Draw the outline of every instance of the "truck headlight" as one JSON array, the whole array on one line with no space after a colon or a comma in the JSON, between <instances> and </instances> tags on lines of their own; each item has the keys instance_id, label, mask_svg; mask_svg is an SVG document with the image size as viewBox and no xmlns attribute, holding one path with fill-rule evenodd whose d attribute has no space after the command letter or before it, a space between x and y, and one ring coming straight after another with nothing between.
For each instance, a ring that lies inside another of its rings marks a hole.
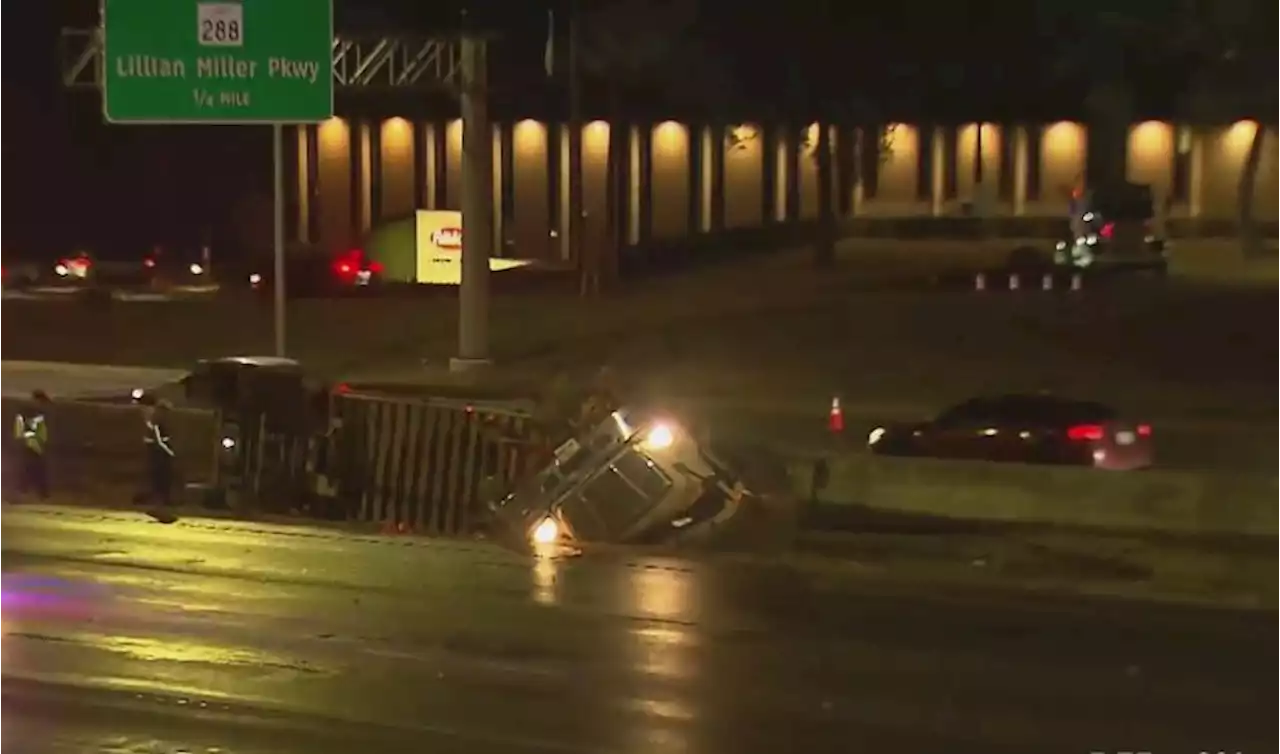
<instances>
[{"instance_id":1,"label":"truck headlight","mask_svg":"<svg viewBox=\"0 0 1280 754\"><path fill-rule=\"evenodd\" d=\"M554 543L559 537L559 525L553 517L549 516L541 521L533 531L531 536L533 543L544 545Z\"/></svg>"},{"instance_id":2,"label":"truck headlight","mask_svg":"<svg viewBox=\"0 0 1280 754\"><path fill-rule=\"evenodd\" d=\"M671 446L674 441L674 434L670 426L661 422L652 426L648 431L643 443L645 448L651 450L660 450Z\"/></svg>"}]
</instances>

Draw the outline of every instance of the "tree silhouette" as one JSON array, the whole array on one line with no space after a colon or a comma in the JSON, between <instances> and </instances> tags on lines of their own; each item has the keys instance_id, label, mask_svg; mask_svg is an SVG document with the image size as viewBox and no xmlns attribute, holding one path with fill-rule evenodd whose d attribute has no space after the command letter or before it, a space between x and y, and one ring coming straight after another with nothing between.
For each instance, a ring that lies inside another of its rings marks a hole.
<instances>
[{"instance_id":1,"label":"tree silhouette","mask_svg":"<svg viewBox=\"0 0 1280 754\"><path fill-rule=\"evenodd\" d=\"M1266 132L1264 117L1273 117L1277 109L1276 54L1276 4L1265 5L1255 0L1185 0L1179 8L1171 33L1172 41L1170 53L1181 65L1173 68L1179 72L1182 93L1180 111L1193 124L1224 123L1245 116L1255 119L1256 125L1243 161L1237 187L1237 222L1242 251L1247 257L1262 253L1262 240L1255 216L1255 199Z\"/></svg>"},{"instance_id":2,"label":"tree silhouette","mask_svg":"<svg viewBox=\"0 0 1280 754\"><path fill-rule=\"evenodd\" d=\"M1128 130L1134 119L1133 93L1142 82L1167 81L1178 94L1180 115L1198 129L1250 115L1256 118L1276 112L1275 55L1276 6L1259 0L1180 0L1175 3L1138 3L1126 6L1084 2L1068 6L1043 0L1041 22L1064 30L1056 68L1059 76L1083 76L1089 81L1089 138L1110 158L1091 166L1090 182L1104 184L1125 179L1124 159ZM1238 229L1244 253L1257 254L1262 246L1254 214L1254 199L1266 132L1260 123L1254 133L1240 173L1237 200Z\"/></svg>"},{"instance_id":3,"label":"tree silhouette","mask_svg":"<svg viewBox=\"0 0 1280 754\"><path fill-rule=\"evenodd\" d=\"M660 98L663 104L676 109L714 106L715 100L729 97L735 86L724 60L710 52L696 32L698 4L681 0L613 0L609 2L589 3L577 0L580 69L587 88L603 89L608 106L608 119L614 127L626 120L622 101L627 97ZM621 180L627 155L625 142L616 128L611 128L606 169L608 246L604 249L584 249L583 266L594 290L616 278L619 252L624 243L625 193Z\"/></svg>"}]
</instances>

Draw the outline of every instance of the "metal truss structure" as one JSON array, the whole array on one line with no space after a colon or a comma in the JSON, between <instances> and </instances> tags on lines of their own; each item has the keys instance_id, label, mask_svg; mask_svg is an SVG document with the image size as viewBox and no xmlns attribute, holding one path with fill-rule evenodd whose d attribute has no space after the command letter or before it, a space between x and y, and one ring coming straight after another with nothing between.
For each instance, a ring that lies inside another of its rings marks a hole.
<instances>
[{"instance_id":1,"label":"metal truss structure","mask_svg":"<svg viewBox=\"0 0 1280 754\"><path fill-rule=\"evenodd\" d=\"M366 38L336 37L331 44L334 82L337 91L428 90L456 92L461 80L461 42L456 39L421 38L384 36ZM63 29L60 36L59 63L63 86L69 89L99 89L103 78L103 37L100 29Z\"/></svg>"}]
</instances>

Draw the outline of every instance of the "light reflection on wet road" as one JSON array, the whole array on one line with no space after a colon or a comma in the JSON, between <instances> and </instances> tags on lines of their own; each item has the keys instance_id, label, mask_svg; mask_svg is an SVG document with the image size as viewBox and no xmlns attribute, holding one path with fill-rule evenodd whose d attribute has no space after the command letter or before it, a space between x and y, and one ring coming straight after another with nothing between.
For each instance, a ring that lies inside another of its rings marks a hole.
<instances>
[{"instance_id":1,"label":"light reflection on wet road","mask_svg":"<svg viewBox=\"0 0 1280 754\"><path fill-rule=\"evenodd\" d=\"M6 508L4 515L4 701L7 742L23 751L349 752L359 748L467 753L543 751L672 752L1037 752L1136 749L1171 751L1211 749L1275 750L1275 616L1110 603L893 595L854 581L813 583L781 567L694 565L673 560L600 558L534 563L483 546L362 537L312 530L203 521L164 527L127 515Z\"/></svg>"}]
</instances>

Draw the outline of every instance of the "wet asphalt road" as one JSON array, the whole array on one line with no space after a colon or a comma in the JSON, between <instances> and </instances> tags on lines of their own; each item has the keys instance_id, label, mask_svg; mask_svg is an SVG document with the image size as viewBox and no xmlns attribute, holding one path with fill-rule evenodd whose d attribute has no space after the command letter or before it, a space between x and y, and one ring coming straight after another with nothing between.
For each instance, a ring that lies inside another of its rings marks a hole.
<instances>
[{"instance_id":1,"label":"wet asphalt road","mask_svg":"<svg viewBox=\"0 0 1280 754\"><path fill-rule=\"evenodd\" d=\"M128 514L6 507L3 516L3 696L6 742L14 751L213 752L588 752L928 752L1276 751L1276 614L1208 611L1115 602L889 592L850 573L820 580L779 565L725 566L615 555L533 563L480 545L358 536L303 528L193 520L166 527Z\"/></svg>"}]
</instances>

